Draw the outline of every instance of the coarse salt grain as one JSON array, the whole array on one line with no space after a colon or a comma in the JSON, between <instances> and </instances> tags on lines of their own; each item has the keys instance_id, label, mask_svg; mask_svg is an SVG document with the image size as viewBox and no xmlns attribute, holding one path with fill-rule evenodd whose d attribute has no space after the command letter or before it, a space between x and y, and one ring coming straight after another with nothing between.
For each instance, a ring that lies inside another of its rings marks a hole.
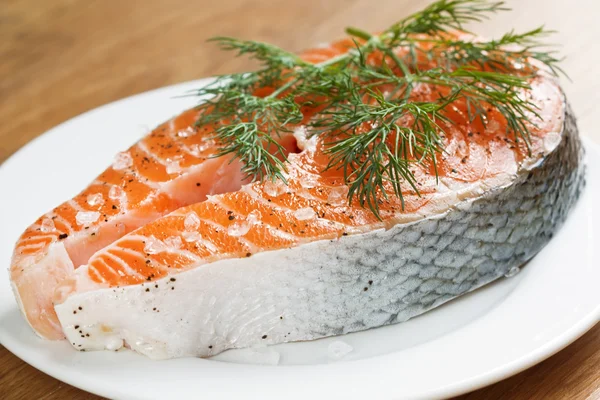
<instances>
[{"instance_id":1,"label":"coarse salt grain","mask_svg":"<svg viewBox=\"0 0 600 400\"><path fill-rule=\"evenodd\" d=\"M173 236L167 238L163 240L166 246L172 249L180 249L182 245L182 242L181 237L177 236Z\"/></svg>"},{"instance_id":2,"label":"coarse salt grain","mask_svg":"<svg viewBox=\"0 0 600 400\"><path fill-rule=\"evenodd\" d=\"M55 230L55 225L52 219L48 218L44 218L41 223L41 225L40 230L45 233Z\"/></svg>"},{"instance_id":3,"label":"coarse salt grain","mask_svg":"<svg viewBox=\"0 0 600 400\"><path fill-rule=\"evenodd\" d=\"M165 251L166 247L164 243L160 240L153 236L151 236L146 239L145 247L144 245L144 251L148 254L156 254Z\"/></svg>"},{"instance_id":4,"label":"coarse salt grain","mask_svg":"<svg viewBox=\"0 0 600 400\"><path fill-rule=\"evenodd\" d=\"M76 215L76 220L77 224L82 225L87 225L97 221L100 217L100 213L96 211L86 212L88 211L79 211Z\"/></svg>"},{"instance_id":5,"label":"coarse salt grain","mask_svg":"<svg viewBox=\"0 0 600 400\"><path fill-rule=\"evenodd\" d=\"M293 216L299 220L309 220L315 218L316 214L314 210L309 207L305 207L307 208L302 208L295 211Z\"/></svg>"},{"instance_id":6,"label":"coarse salt grain","mask_svg":"<svg viewBox=\"0 0 600 400\"><path fill-rule=\"evenodd\" d=\"M286 188L284 184L279 180L278 180L274 182L270 180L267 180L263 185L263 189L264 191L267 195L272 197L276 197L286 192Z\"/></svg>"},{"instance_id":7,"label":"coarse salt grain","mask_svg":"<svg viewBox=\"0 0 600 400\"><path fill-rule=\"evenodd\" d=\"M133 160L131 156L128 152L119 152L115 157L112 166L113 169L118 170L122 170L127 168L133 165Z\"/></svg>"},{"instance_id":8,"label":"coarse salt grain","mask_svg":"<svg viewBox=\"0 0 600 400\"><path fill-rule=\"evenodd\" d=\"M112 186L109 191L108 196L109 198L113 200L117 200L121 198L124 194L124 192L122 188L118 186Z\"/></svg>"},{"instance_id":9,"label":"coarse salt grain","mask_svg":"<svg viewBox=\"0 0 600 400\"><path fill-rule=\"evenodd\" d=\"M245 235L250 229L250 225L244 222L236 222L228 227L228 234L235 237L239 237Z\"/></svg>"},{"instance_id":10,"label":"coarse salt grain","mask_svg":"<svg viewBox=\"0 0 600 400\"><path fill-rule=\"evenodd\" d=\"M104 204L104 198L102 194L100 193L96 193L94 194L89 194L87 197L87 201L88 205L93 206L100 206Z\"/></svg>"},{"instance_id":11,"label":"coarse salt grain","mask_svg":"<svg viewBox=\"0 0 600 400\"><path fill-rule=\"evenodd\" d=\"M179 160L167 160L166 165L166 172L169 174L173 174L181 172L182 169L179 163Z\"/></svg>"},{"instance_id":12,"label":"coarse salt grain","mask_svg":"<svg viewBox=\"0 0 600 400\"><path fill-rule=\"evenodd\" d=\"M186 216L184 220L184 226L186 230L190 231L194 230L198 228L200 223L200 220L198 216L195 212L191 212L186 215Z\"/></svg>"},{"instance_id":13,"label":"coarse salt grain","mask_svg":"<svg viewBox=\"0 0 600 400\"><path fill-rule=\"evenodd\" d=\"M199 233L195 231L187 231L187 230L182 233L182 236L185 241L190 243L195 242L202 240L202 235Z\"/></svg>"}]
</instances>

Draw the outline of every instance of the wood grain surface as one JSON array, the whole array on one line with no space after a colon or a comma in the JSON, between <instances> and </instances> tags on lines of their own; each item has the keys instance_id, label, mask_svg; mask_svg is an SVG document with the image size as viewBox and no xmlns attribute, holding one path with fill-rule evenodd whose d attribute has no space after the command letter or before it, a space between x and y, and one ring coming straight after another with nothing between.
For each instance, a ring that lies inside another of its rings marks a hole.
<instances>
[{"instance_id":1,"label":"wood grain surface","mask_svg":"<svg viewBox=\"0 0 600 400\"><path fill-rule=\"evenodd\" d=\"M346 25L360 26L367 30L380 29L429 2L416 0L283 0L263 1L241 0L201 1L187 0L0 0L0 163L29 141L55 125L88 110L123 97L166 85L221 73L246 70L252 67L245 59L236 59L219 52L204 40L215 35L227 35L271 42L295 51L340 37ZM600 133L594 126L593 118L600 110L600 60L598 44L600 37L600 6L598 0L515 0L507 2L514 10L478 27L476 32L490 36L499 35L512 28L523 30L543 24L560 32L553 38L567 57L563 65L573 81L564 80L564 88L579 118L580 129L585 135L600 143ZM578 340L547 360L513 377L461 397L468 400L517 398L534 399L600 399L600 324ZM0 346L0 399L93 399L97 397L58 381L27 365Z\"/></svg>"}]
</instances>

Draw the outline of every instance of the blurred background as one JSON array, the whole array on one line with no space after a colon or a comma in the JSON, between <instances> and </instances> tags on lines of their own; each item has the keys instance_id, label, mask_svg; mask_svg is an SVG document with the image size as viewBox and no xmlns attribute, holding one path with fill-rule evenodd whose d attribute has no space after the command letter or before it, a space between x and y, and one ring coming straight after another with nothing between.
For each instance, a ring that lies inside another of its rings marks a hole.
<instances>
[{"instance_id":1,"label":"blurred background","mask_svg":"<svg viewBox=\"0 0 600 400\"><path fill-rule=\"evenodd\" d=\"M431 1L411 0L274 0L268 1L246 0L0 0L0 158L0 163L29 141L55 125L98 106L134 94L167 85L223 73L252 69L251 62L217 50L205 40L213 36L222 35L270 42L292 51L299 51L342 36L344 27L350 25L376 31L421 8ZM564 88L578 116L581 132L600 144L600 135L593 119L600 110L600 58L598 54L600 37L599 0L508 0L507 4L514 11L500 14L492 21L477 25L477 33L492 37L500 35L511 29L526 30L542 25L558 31L550 41L563 46L561 50L566 59L562 65L573 81L562 79ZM545 362L512 378L464 397L470 399L537 398L591 399L600 397L600 326L593 330L567 348ZM93 398L78 390L54 380L20 361L0 346L0 398L9 398L1 393L22 393L24 398Z\"/></svg>"},{"instance_id":2,"label":"blurred background","mask_svg":"<svg viewBox=\"0 0 600 400\"><path fill-rule=\"evenodd\" d=\"M137 93L175 83L250 68L249 62L218 51L205 40L217 34L271 42L292 51L297 51L340 37L345 26L351 25L374 31L382 28L431 2L423 0L269 0L212 0L0 0L0 119L4 123L0 132L0 162L32 138L57 124L92 108ZM510 0L506 3L515 11L500 14L492 21L478 25L477 33L496 37L511 28L525 30L542 24L559 31L552 40L561 46L566 59L563 66L574 82L562 81L574 105L584 132L593 130L592 121L587 119L600 100L600 86L597 63L591 62L589 55L596 56L600 34L597 0Z\"/></svg>"}]
</instances>

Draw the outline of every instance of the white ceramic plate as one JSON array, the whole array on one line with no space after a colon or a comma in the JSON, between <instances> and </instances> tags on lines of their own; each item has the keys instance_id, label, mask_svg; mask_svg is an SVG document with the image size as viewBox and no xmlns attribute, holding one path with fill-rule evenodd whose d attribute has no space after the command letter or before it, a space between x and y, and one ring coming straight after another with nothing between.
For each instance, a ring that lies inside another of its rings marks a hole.
<instances>
[{"instance_id":1,"label":"white ceramic plate","mask_svg":"<svg viewBox=\"0 0 600 400\"><path fill-rule=\"evenodd\" d=\"M129 351L79 353L66 342L48 342L37 338L22 319L12 295L6 273L0 274L0 342L24 361L62 381L106 397L129 399L164 398L211 398L310 399L325 398L364 399L445 397L476 389L516 373L548 357L578 338L600 319L599 211L592 206L600 202L600 149L588 142L588 186L565 225L548 246L515 277L504 279L403 324L312 342L285 344L266 349L228 351L210 360L189 358L164 361L152 361ZM194 98L172 98L200 85L201 81L182 84L145 93L104 106L66 122L30 143L0 167L1 202L0 213L0 266L9 267L13 244L19 235L35 218L76 193L109 164L115 152L126 148L157 124L197 102ZM338 361L329 358L327 347L339 339L353 347L353 351ZM279 365L255 365L275 358L280 355Z\"/></svg>"}]
</instances>

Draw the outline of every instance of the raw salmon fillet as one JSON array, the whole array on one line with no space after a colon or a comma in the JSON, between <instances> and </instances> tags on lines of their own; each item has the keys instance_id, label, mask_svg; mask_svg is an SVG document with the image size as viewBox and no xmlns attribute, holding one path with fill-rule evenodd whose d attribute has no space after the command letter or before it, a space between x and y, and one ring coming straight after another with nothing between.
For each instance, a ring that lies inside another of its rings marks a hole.
<instances>
[{"instance_id":1,"label":"raw salmon fillet","mask_svg":"<svg viewBox=\"0 0 600 400\"><path fill-rule=\"evenodd\" d=\"M280 182L243 182L237 163L228 164L229 158L207 159L193 155L190 146L203 144L204 133L191 128L195 118L193 110L160 127L126 153L127 169L110 168L82 194L39 219L21 238L15 251L11 277L25 314L33 328L44 337L57 338L64 334L77 350L116 349L125 346L153 358L214 355L226 349L320 338L403 321L494 280L530 259L546 244L565 219L584 183L581 145L572 113L555 79L542 72L530 80L531 89L522 93L539 108L539 117L530 128L532 153L507 135L506 122L497 110L489 109L487 125L468 119L465 105L460 99L451 104L453 124L444 127L445 150L438 164L439 182L427 165L414 165L420 194L406 186L403 206L390 187L390 196L380 198L381 221L355 201L349 204L342 171L333 169L323 172L329 161L322 137L309 137L303 124L296 128L293 137L284 136L289 153L287 163L287 185ZM303 59L318 63L347 51L353 42L344 39L327 47L304 52ZM414 89L414 99L425 101L440 95L425 83ZM123 200L114 201L109 193L112 187L124 189ZM166 171L175 156L182 155L174 173ZM96 194L101 194L104 203L92 205ZM152 148L148 141L159 141L164 147ZM77 223L78 217L95 221ZM143 163L147 155L152 167Z\"/></svg>"},{"instance_id":2,"label":"raw salmon fillet","mask_svg":"<svg viewBox=\"0 0 600 400\"><path fill-rule=\"evenodd\" d=\"M208 128L195 126L199 111L189 110L161 125L126 151L117 154L112 165L92 182L88 187L75 197L43 215L22 234L15 247L10 273L15 295L28 322L40 336L50 339L62 339L64 335L55 314L52 300L57 284L72 274L75 269L87 262L91 255L131 231L183 206L205 200L208 195L236 190L245 182L238 162L231 163L228 158L212 158L216 149ZM295 139L288 135L280 139L282 145L289 151L295 150Z\"/></svg>"}]
</instances>

